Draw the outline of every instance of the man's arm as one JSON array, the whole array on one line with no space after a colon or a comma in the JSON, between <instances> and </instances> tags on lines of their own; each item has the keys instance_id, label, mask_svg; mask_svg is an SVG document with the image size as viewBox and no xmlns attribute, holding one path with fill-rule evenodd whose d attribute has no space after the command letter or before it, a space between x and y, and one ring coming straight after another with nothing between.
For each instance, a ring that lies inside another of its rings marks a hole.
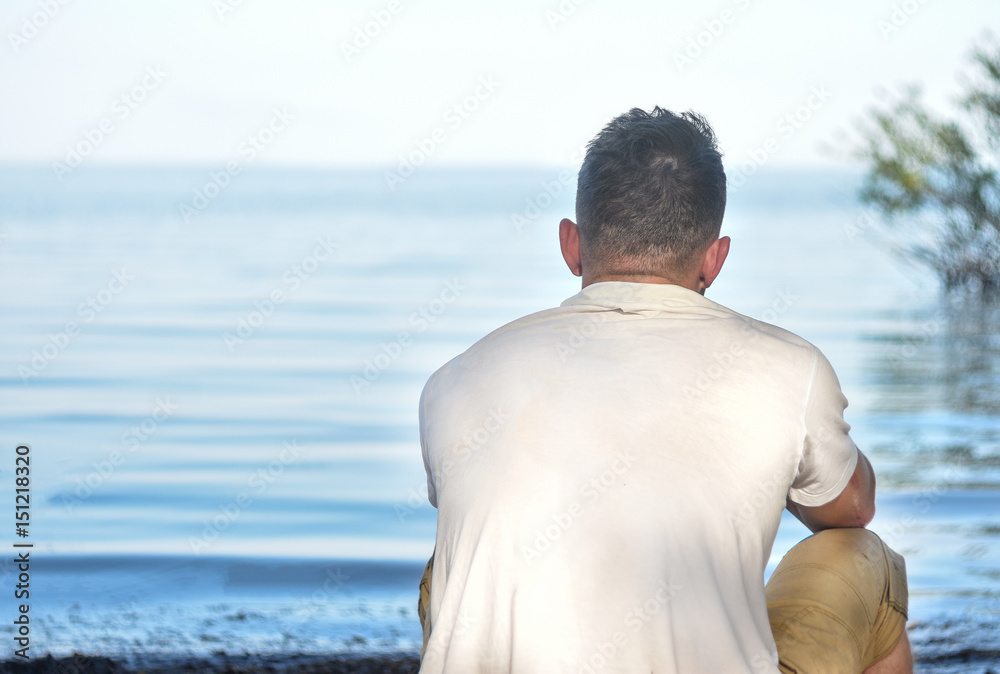
<instances>
[{"instance_id":1,"label":"man's arm","mask_svg":"<svg viewBox=\"0 0 1000 674\"><path fill-rule=\"evenodd\" d=\"M858 462L852 477L841 493L833 500L821 506L809 507L795 503L790 498L785 500L787 509L808 528L814 533L827 529L834 528L865 527L873 519L875 512L875 505L874 501L876 480L871 465L862 452L858 449Z\"/></svg>"}]
</instances>

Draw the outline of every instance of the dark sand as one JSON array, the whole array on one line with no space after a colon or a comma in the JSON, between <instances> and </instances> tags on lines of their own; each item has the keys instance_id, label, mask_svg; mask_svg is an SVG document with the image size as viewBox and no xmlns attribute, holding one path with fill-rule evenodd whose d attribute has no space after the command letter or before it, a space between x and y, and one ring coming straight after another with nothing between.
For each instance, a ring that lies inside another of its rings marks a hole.
<instances>
[{"instance_id":1,"label":"dark sand","mask_svg":"<svg viewBox=\"0 0 1000 674\"><path fill-rule=\"evenodd\" d=\"M366 656L276 656L264 657L220 655L213 659L187 661L149 667L131 668L111 659L101 657L77 656L56 659L49 656L28 661L8 661L0 663L0 673L23 674L31 673L46 674L176 674L198 672L234 674L269 673L339 674L416 674L419 668L418 657L407 655Z\"/></svg>"}]
</instances>

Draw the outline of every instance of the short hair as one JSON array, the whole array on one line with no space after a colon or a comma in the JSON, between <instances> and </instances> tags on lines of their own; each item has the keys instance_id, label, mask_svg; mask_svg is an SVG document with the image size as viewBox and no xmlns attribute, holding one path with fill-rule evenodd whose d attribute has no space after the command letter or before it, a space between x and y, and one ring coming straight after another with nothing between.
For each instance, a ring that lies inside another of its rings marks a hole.
<instances>
[{"instance_id":1,"label":"short hair","mask_svg":"<svg viewBox=\"0 0 1000 674\"><path fill-rule=\"evenodd\" d=\"M626 262L633 273L646 273L660 269L665 265L685 265L720 233L726 202L726 178L714 133L705 119L692 111L679 115L656 106L650 113L636 107L611 121L589 144L578 178L576 213L583 250L596 264Z\"/></svg>"}]
</instances>

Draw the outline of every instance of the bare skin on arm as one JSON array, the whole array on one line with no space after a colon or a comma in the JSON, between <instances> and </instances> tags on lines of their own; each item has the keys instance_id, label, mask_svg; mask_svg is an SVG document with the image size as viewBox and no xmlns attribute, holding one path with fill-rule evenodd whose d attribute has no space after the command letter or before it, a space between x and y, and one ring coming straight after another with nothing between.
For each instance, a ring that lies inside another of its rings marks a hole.
<instances>
[{"instance_id":1,"label":"bare skin on arm","mask_svg":"<svg viewBox=\"0 0 1000 674\"><path fill-rule=\"evenodd\" d=\"M876 507L874 502L876 481L871 464L865 455L859 450L856 468L850 480L840 495L830 502L821 506L809 507L793 502L790 498L786 500L786 509L814 533L833 528L866 527L874 517ZM913 670L912 650L905 630L896 645L889 655L865 670L864 674L912 674Z\"/></svg>"},{"instance_id":2,"label":"bare skin on arm","mask_svg":"<svg viewBox=\"0 0 1000 674\"><path fill-rule=\"evenodd\" d=\"M863 674L912 674L914 666L911 648L907 634L905 630L893 650L889 655L865 670Z\"/></svg>"},{"instance_id":3,"label":"bare skin on arm","mask_svg":"<svg viewBox=\"0 0 1000 674\"><path fill-rule=\"evenodd\" d=\"M875 476L870 463L863 453L859 449L857 466L850 480L839 496L823 506L809 507L794 502L789 498L786 502L786 509L814 533L830 528L866 527L875 515Z\"/></svg>"}]
</instances>

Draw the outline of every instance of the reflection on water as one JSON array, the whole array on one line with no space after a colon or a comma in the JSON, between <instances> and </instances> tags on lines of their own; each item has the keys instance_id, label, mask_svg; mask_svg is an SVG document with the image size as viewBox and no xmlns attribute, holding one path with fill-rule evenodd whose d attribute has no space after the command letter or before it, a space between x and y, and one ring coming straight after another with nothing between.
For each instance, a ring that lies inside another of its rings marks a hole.
<instances>
[{"instance_id":1,"label":"reflection on water","mask_svg":"<svg viewBox=\"0 0 1000 674\"><path fill-rule=\"evenodd\" d=\"M929 298L926 307L893 316L896 329L867 337L881 348L872 351L868 383L873 393L867 427L878 441L872 448L882 492L878 516L872 526L888 543L906 556L911 592L910 636L920 660L919 672L984 672L1000 658L1000 392L1000 302L966 296L949 298Z\"/></svg>"},{"instance_id":2,"label":"reflection on water","mask_svg":"<svg viewBox=\"0 0 1000 674\"><path fill-rule=\"evenodd\" d=\"M877 383L883 393L878 409L890 412L936 412L966 414L1000 414L1000 300L989 301L974 296L940 300L936 311L925 316L915 316L901 321L901 332L880 335L886 342L885 357L873 363Z\"/></svg>"},{"instance_id":3,"label":"reflection on water","mask_svg":"<svg viewBox=\"0 0 1000 674\"><path fill-rule=\"evenodd\" d=\"M1000 480L1000 302L971 297L939 300L933 310L924 310L898 319L899 331L887 331L876 337L883 348L872 357L870 383L875 396L870 409L873 419L883 432L876 451L890 460L884 464L879 476L891 485L958 488L998 488Z\"/></svg>"}]
</instances>

